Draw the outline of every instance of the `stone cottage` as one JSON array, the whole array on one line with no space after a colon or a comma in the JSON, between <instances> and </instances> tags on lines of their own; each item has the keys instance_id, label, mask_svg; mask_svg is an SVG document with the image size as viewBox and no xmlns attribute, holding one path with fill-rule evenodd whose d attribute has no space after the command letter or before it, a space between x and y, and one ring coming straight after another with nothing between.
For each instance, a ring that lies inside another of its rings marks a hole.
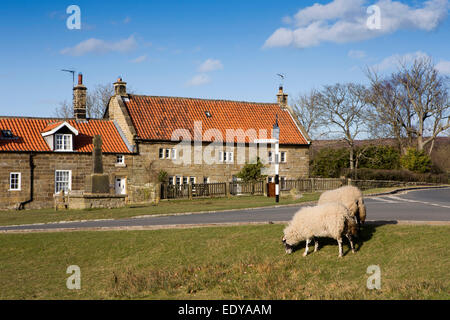
<instances>
[{"instance_id":1,"label":"stone cottage","mask_svg":"<svg viewBox=\"0 0 450 320\"><path fill-rule=\"evenodd\" d=\"M267 173L269 182L273 179L272 164L275 160L270 146L255 144L255 139L270 139L274 122L277 118L280 129L280 180L308 177L310 139L296 119L287 103L287 95L280 86L276 103L264 103L136 95L127 93L126 84L120 77L114 84L115 94L110 99L103 119L86 119L86 91L81 73L78 78L78 85L74 87L74 119L11 117L0 117L0 209L11 208L40 208L53 206L55 192L83 191L85 178L91 172L93 137L100 134L103 141L102 147L104 172L110 176L110 194L126 194L129 202L140 202L148 198L148 185L157 182L158 173L162 170L167 171L170 184L178 184L233 181L245 163L255 161L258 156L268 166Z\"/></svg>"}]
</instances>

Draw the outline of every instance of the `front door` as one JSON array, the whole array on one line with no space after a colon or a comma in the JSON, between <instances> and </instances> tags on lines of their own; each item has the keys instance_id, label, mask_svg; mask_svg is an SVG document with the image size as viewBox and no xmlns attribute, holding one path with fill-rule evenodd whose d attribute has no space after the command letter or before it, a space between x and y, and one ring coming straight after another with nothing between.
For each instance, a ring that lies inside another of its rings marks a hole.
<instances>
[{"instance_id":1,"label":"front door","mask_svg":"<svg viewBox=\"0 0 450 320\"><path fill-rule=\"evenodd\" d=\"M126 194L126 178L116 178L115 181L115 193L118 194Z\"/></svg>"}]
</instances>

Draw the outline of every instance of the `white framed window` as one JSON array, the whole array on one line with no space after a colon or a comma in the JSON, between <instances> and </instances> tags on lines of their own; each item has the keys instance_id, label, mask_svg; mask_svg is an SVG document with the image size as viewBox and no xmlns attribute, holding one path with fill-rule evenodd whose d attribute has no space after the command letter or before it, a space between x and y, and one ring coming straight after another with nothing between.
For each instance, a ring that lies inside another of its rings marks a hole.
<instances>
[{"instance_id":1,"label":"white framed window","mask_svg":"<svg viewBox=\"0 0 450 320\"><path fill-rule=\"evenodd\" d=\"M280 162L285 163L286 163L287 159L287 153L285 151L281 151L283 152L280 152Z\"/></svg>"},{"instance_id":2,"label":"white framed window","mask_svg":"<svg viewBox=\"0 0 450 320\"><path fill-rule=\"evenodd\" d=\"M9 186L9 191L20 191L21 189L21 173L16 172L12 172L11 174L10 172L10 184L9 182L10 188Z\"/></svg>"},{"instance_id":3,"label":"white framed window","mask_svg":"<svg viewBox=\"0 0 450 320\"><path fill-rule=\"evenodd\" d=\"M55 193L57 193L61 191L63 191L66 193L71 190L71 170L56 170L55 173Z\"/></svg>"},{"instance_id":4,"label":"white framed window","mask_svg":"<svg viewBox=\"0 0 450 320\"><path fill-rule=\"evenodd\" d=\"M269 176L268 179L268 183L274 183L275 181L273 176Z\"/></svg>"},{"instance_id":5,"label":"white framed window","mask_svg":"<svg viewBox=\"0 0 450 320\"><path fill-rule=\"evenodd\" d=\"M204 184L209 183L210 179L209 181L209 177L203 177L203 182Z\"/></svg>"},{"instance_id":6,"label":"white framed window","mask_svg":"<svg viewBox=\"0 0 450 320\"><path fill-rule=\"evenodd\" d=\"M164 158L166 159L170 159L170 149L164 149L165 153L164 151Z\"/></svg>"},{"instance_id":7,"label":"white framed window","mask_svg":"<svg viewBox=\"0 0 450 320\"><path fill-rule=\"evenodd\" d=\"M189 184L188 183L188 181L189 177L186 177L184 175L182 181L183 179L183 185Z\"/></svg>"},{"instance_id":8,"label":"white framed window","mask_svg":"<svg viewBox=\"0 0 450 320\"><path fill-rule=\"evenodd\" d=\"M224 152L220 151L219 154L219 161L222 162L226 162L228 163L233 162L233 152Z\"/></svg>"},{"instance_id":9,"label":"white framed window","mask_svg":"<svg viewBox=\"0 0 450 320\"><path fill-rule=\"evenodd\" d=\"M116 158L116 164L123 165L125 164L125 156L123 155L117 155Z\"/></svg>"},{"instance_id":10,"label":"white framed window","mask_svg":"<svg viewBox=\"0 0 450 320\"><path fill-rule=\"evenodd\" d=\"M169 176L169 180L168 178L169 182L168 180L169 184L169 185L173 185L174 183L174 177L173 176Z\"/></svg>"},{"instance_id":11,"label":"white framed window","mask_svg":"<svg viewBox=\"0 0 450 320\"><path fill-rule=\"evenodd\" d=\"M196 178L191 176L189 179L190 184L195 184L196 182Z\"/></svg>"},{"instance_id":12,"label":"white framed window","mask_svg":"<svg viewBox=\"0 0 450 320\"><path fill-rule=\"evenodd\" d=\"M181 183L181 177L180 176L176 176L175 180L175 184L178 185L182 184Z\"/></svg>"},{"instance_id":13,"label":"white framed window","mask_svg":"<svg viewBox=\"0 0 450 320\"><path fill-rule=\"evenodd\" d=\"M269 163L273 163L274 162L273 157L273 153L274 152L270 151L268 153L268 161Z\"/></svg>"},{"instance_id":14,"label":"white framed window","mask_svg":"<svg viewBox=\"0 0 450 320\"><path fill-rule=\"evenodd\" d=\"M165 149L161 148L159 150L159 159L164 159L164 150Z\"/></svg>"},{"instance_id":15,"label":"white framed window","mask_svg":"<svg viewBox=\"0 0 450 320\"><path fill-rule=\"evenodd\" d=\"M73 150L72 145L72 135L70 134L55 134L55 151L71 151Z\"/></svg>"},{"instance_id":16,"label":"white framed window","mask_svg":"<svg viewBox=\"0 0 450 320\"><path fill-rule=\"evenodd\" d=\"M177 156L177 153L175 148L172 148L171 151L171 159L175 160Z\"/></svg>"}]
</instances>

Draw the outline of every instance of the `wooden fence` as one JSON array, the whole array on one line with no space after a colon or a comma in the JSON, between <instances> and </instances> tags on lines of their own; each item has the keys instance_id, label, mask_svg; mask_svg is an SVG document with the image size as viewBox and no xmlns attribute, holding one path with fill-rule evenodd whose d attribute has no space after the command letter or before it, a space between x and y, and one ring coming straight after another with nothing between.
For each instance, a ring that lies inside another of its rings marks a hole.
<instances>
[{"instance_id":1,"label":"wooden fence","mask_svg":"<svg viewBox=\"0 0 450 320\"><path fill-rule=\"evenodd\" d=\"M256 182L231 182L229 183L230 189L229 188L231 196L232 195L242 195L246 194L255 195L263 195L265 192L266 186L266 182L264 181L258 181Z\"/></svg>"},{"instance_id":2,"label":"wooden fence","mask_svg":"<svg viewBox=\"0 0 450 320\"><path fill-rule=\"evenodd\" d=\"M280 191L289 191L294 188L300 192L310 192L323 191L335 189L347 184L347 179L320 178L312 178L308 179L304 179L288 180L280 181Z\"/></svg>"},{"instance_id":3,"label":"wooden fence","mask_svg":"<svg viewBox=\"0 0 450 320\"><path fill-rule=\"evenodd\" d=\"M192 184L175 185L161 184L161 190L160 199L180 199L184 198L189 199L201 197L223 197L233 195L263 195L267 193L268 184L264 181L256 182L240 182ZM345 185L353 185L363 190L375 188L397 187L421 185L434 185L431 183L394 181L380 180L359 180L345 179L323 178L311 178L305 179L286 180L280 181L280 191L287 192L295 188L299 192L321 192L338 188Z\"/></svg>"}]
</instances>

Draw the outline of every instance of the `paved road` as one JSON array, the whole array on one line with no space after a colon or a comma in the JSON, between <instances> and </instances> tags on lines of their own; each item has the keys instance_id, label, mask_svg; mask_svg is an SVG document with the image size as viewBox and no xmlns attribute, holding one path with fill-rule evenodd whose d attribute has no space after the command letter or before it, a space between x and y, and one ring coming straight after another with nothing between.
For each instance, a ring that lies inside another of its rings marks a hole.
<instances>
[{"instance_id":1,"label":"paved road","mask_svg":"<svg viewBox=\"0 0 450 320\"><path fill-rule=\"evenodd\" d=\"M290 207L264 208L247 210L227 211L199 214L122 219L79 222L55 223L49 224L0 227L0 230L38 230L43 229L47 230L65 228L63 229L123 227L139 227L169 225L208 224L250 222L289 221L300 206L288 206ZM430 221L450 221L450 188L410 191L404 194L389 195L366 198L365 201L367 209L367 220L382 220L386 221L397 220Z\"/></svg>"}]
</instances>

